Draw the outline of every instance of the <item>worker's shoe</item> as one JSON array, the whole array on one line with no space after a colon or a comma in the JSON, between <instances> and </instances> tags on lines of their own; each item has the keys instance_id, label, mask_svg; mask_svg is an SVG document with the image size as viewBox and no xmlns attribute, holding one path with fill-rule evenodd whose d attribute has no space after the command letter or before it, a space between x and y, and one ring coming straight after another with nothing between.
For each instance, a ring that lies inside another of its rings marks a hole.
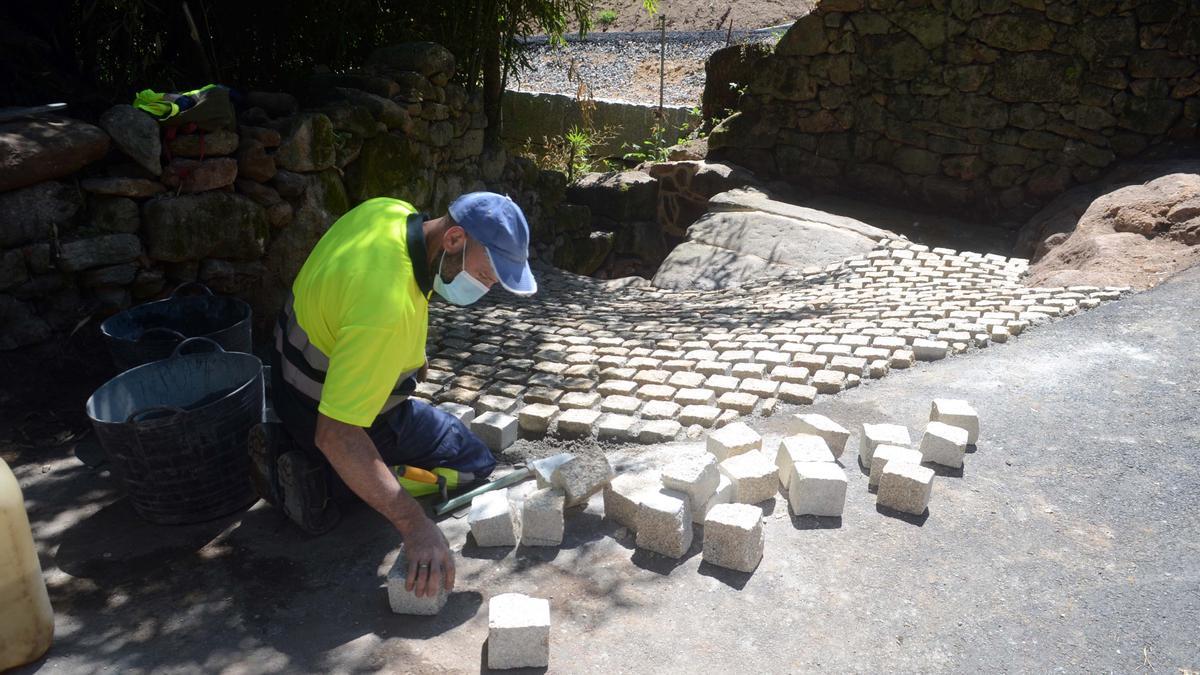
<instances>
[{"instance_id":1,"label":"worker's shoe","mask_svg":"<svg viewBox=\"0 0 1200 675\"><path fill-rule=\"evenodd\" d=\"M286 515L306 533L317 535L331 530L340 520L340 511L330 495L327 477L328 470L324 464L310 460L302 451L290 451L280 455L277 462L278 480L280 495L279 504Z\"/></svg>"},{"instance_id":2,"label":"worker's shoe","mask_svg":"<svg viewBox=\"0 0 1200 675\"><path fill-rule=\"evenodd\" d=\"M277 461L279 456L277 430L266 424L257 424L249 431L247 439L247 449L250 459L250 472L252 484L258 496L276 507L282 502L278 478Z\"/></svg>"}]
</instances>

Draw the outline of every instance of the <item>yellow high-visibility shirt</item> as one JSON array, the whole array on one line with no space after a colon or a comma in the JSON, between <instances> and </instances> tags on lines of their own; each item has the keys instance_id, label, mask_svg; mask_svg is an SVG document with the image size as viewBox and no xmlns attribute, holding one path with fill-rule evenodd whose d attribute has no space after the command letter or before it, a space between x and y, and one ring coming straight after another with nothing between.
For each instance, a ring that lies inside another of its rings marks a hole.
<instances>
[{"instance_id":1,"label":"yellow high-visibility shirt","mask_svg":"<svg viewBox=\"0 0 1200 675\"><path fill-rule=\"evenodd\" d=\"M432 287L426 256L421 216L412 205L396 199L378 198L364 202L339 218L316 244L293 283L295 321L307 334L310 343L329 359L320 395L319 412L337 421L364 427L372 426L402 377L424 366L428 321L428 302Z\"/></svg>"}]
</instances>

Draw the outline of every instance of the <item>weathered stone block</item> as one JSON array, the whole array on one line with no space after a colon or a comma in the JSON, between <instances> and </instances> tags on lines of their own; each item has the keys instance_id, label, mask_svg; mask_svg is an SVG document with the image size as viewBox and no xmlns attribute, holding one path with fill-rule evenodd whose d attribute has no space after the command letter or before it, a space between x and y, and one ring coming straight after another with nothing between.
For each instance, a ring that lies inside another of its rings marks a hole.
<instances>
[{"instance_id":1,"label":"weathered stone block","mask_svg":"<svg viewBox=\"0 0 1200 675\"><path fill-rule=\"evenodd\" d=\"M697 455L690 455L678 458L665 467L662 472L662 484L666 488L687 496L690 513L700 522L703 518L703 508L718 486L720 474L715 457L707 453Z\"/></svg>"},{"instance_id":2,"label":"weathered stone block","mask_svg":"<svg viewBox=\"0 0 1200 675\"><path fill-rule=\"evenodd\" d=\"M863 467L869 467L875 448L882 444L887 444L907 447L911 445L911 440L907 428L901 425L887 424L864 424L862 426L862 434L860 439L859 460Z\"/></svg>"},{"instance_id":3,"label":"weathered stone block","mask_svg":"<svg viewBox=\"0 0 1200 675\"><path fill-rule=\"evenodd\" d=\"M500 412L490 411L477 416L471 423L471 430L477 436L494 452L500 452L506 449L515 442L517 438L518 422L516 418Z\"/></svg>"},{"instance_id":4,"label":"weathered stone block","mask_svg":"<svg viewBox=\"0 0 1200 675\"><path fill-rule=\"evenodd\" d=\"M554 455L532 461L529 466L535 477L538 489L553 487L552 478L555 470L560 466L576 456L571 453L559 453Z\"/></svg>"},{"instance_id":5,"label":"weathered stone block","mask_svg":"<svg viewBox=\"0 0 1200 675\"><path fill-rule=\"evenodd\" d=\"M554 418L559 412L559 406L542 403L534 403L521 408L517 415L519 427L528 432L539 435L546 434Z\"/></svg>"},{"instance_id":6,"label":"weathered stone block","mask_svg":"<svg viewBox=\"0 0 1200 675\"><path fill-rule=\"evenodd\" d=\"M708 435L706 446L708 451L714 455L719 463L733 456L760 449L762 445L761 436L747 425L739 422L735 422L713 432Z\"/></svg>"},{"instance_id":7,"label":"weathered stone block","mask_svg":"<svg viewBox=\"0 0 1200 675\"><path fill-rule=\"evenodd\" d=\"M535 598L516 593L507 593L490 598L488 608L488 620L487 665L489 669L545 668L549 661L550 631L550 609L548 600Z\"/></svg>"},{"instance_id":8,"label":"weathered stone block","mask_svg":"<svg viewBox=\"0 0 1200 675\"><path fill-rule=\"evenodd\" d=\"M915 464L900 462L890 462L882 469L879 479L877 505L918 516L925 512L931 495L932 484L935 475L932 469Z\"/></svg>"},{"instance_id":9,"label":"weathered stone block","mask_svg":"<svg viewBox=\"0 0 1200 675\"><path fill-rule=\"evenodd\" d=\"M978 441L980 429L978 414L972 406L965 400L951 399L935 399L931 405L930 421L940 422L967 430L968 434L967 444L972 445Z\"/></svg>"},{"instance_id":10,"label":"weathered stone block","mask_svg":"<svg viewBox=\"0 0 1200 675\"><path fill-rule=\"evenodd\" d=\"M834 458L840 457L843 453L850 435L849 431L824 415L814 414L797 414L790 419L789 434L811 434L821 437L827 445Z\"/></svg>"},{"instance_id":11,"label":"weathered stone block","mask_svg":"<svg viewBox=\"0 0 1200 675\"><path fill-rule=\"evenodd\" d=\"M459 404L451 402L438 403L437 407L443 410L457 418L464 424L469 426L476 416L474 409L469 406Z\"/></svg>"},{"instance_id":12,"label":"weathered stone block","mask_svg":"<svg viewBox=\"0 0 1200 675\"><path fill-rule=\"evenodd\" d=\"M610 465L603 455L586 457L574 456L554 469L550 482L565 495L564 507L570 507L586 503L590 496L602 490L611 480L614 474Z\"/></svg>"},{"instance_id":13,"label":"weathered stone block","mask_svg":"<svg viewBox=\"0 0 1200 675\"><path fill-rule=\"evenodd\" d=\"M691 547L693 535L693 516L688 494L665 489L658 492L647 494L640 503L636 524L637 535L636 542L637 547L658 553L673 558L681 558Z\"/></svg>"},{"instance_id":14,"label":"weathered stone block","mask_svg":"<svg viewBox=\"0 0 1200 675\"><path fill-rule=\"evenodd\" d=\"M969 439L969 432L965 429L940 422L930 422L926 427L920 446L923 461L936 463L948 467L957 468L962 466L966 447Z\"/></svg>"},{"instance_id":15,"label":"weathered stone block","mask_svg":"<svg viewBox=\"0 0 1200 675\"><path fill-rule=\"evenodd\" d=\"M704 523L703 559L707 563L734 570L749 573L756 568L763 555L764 540L761 510L748 504L721 504L713 507L706 517Z\"/></svg>"},{"instance_id":16,"label":"weathered stone block","mask_svg":"<svg viewBox=\"0 0 1200 675\"><path fill-rule=\"evenodd\" d=\"M713 426L721 414L721 409L707 405L690 405L683 408L678 419L681 424L689 426L692 425L698 425L705 428L709 428Z\"/></svg>"},{"instance_id":17,"label":"weathered stone block","mask_svg":"<svg viewBox=\"0 0 1200 675\"><path fill-rule=\"evenodd\" d=\"M564 497L562 492L555 488L544 488L534 492L525 499L521 507L520 541L523 546L559 546L562 542L564 527L563 511L564 507Z\"/></svg>"},{"instance_id":18,"label":"weathered stone block","mask_svg":"<svg viewBox=\"0 0 1200 675\"><path fill-rule=\"evenodd\" d=\"M670 419L661 419L648 421L643 425L638 434L638 441L645 444L669 442L674 440L679 434L682 429L682 425L677 421Z\"/></svg>"},{"instance_id":19,"label":"weathered stone block","mask_svg":"<svg viewBox=\"0 0 1200 675\"><path fill-rule=\"evenodd\" d=\"M810 515L832 517L841 517L844 508L847 480L843 469L834 462L799 462L794 465L788 489L789 504L794 515Z\"/></svg>"},{"instance_id":20,"label":"weathered stone block","mask_svg":"<svg viewBox=\"0 0 1200 675\"><path fill-rule=\"evenodd\" d=\"M780 441L776 454L776 467L779 480L785 489L789 486L792 473L797 462L835 462L835 457L824 438L811 434L805 433L786 437Z\"/></svg>"},{"instance_id":21,"label":"weathered stone block","mask_svg":"<svg viewBox=\"0 0 1200 675\"><path fill-rule=\"evenodd\" d=\"M517 542L517 514L509 500L507 489L501 489L479 495L472 500L468 520L472 535L478 547L515 546Z\"/></svg>"},{"instance_id":22,"label":"weathered stone block","mask_svg":"<svg viewBox=\"0 0 1200 675\"><path fill-rule=\"evenodd\" d=\"M728 458L719 464L719 469L722 474L728 477L733 484L735 502L747 504L755 504L774 497L778 490L778 471L775 465L759 451L755 450Z\"/></svg>"},{"instance_id":23,"label":"weathered stone block","mask_svg":"<svg viewBox=\"0 0 1200 675\"><path fill-rule=\"evenodd\" d=\"M872 457L869 469L868 487L873 487L878 485L879 478L884 467L890 462L905 462L913 464L920 464L922 460L922 452L915 450L893 445L881 444L876 449Z\"/></svg>"},{"instance_id":24,"label":"weathered stone block","mask_svg":"<svg viewBox=\"0 0 1200 675\"><path fill-rule=\"evenodd\" d=\"M605 516L632 530L636 530L636 520L641 501L645 495L657 493L661 486L659 476L649 472L644 473L625 473L617 475L604 487L603 496Z\"/></svg>"},{"instance_id":25,"label":"weathered stone block","mask_svg":"<svg viewBox=\"0 0 1200 675\"><path fill-rule=\"evenodd\" d=\"M558 417L557 430L560 435L574 437L591 435L595 424L601 414L599 411L587 409L571 409L565 411Z\"/></svg>"}]
</instances>

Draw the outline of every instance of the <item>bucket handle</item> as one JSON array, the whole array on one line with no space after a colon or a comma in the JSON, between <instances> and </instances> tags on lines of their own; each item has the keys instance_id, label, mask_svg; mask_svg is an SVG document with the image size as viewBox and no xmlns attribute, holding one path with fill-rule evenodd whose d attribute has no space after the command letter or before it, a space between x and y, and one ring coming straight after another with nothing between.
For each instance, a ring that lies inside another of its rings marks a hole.
<instances>
[{"instance_id":1,"label":"bucket handle","mask_svg":"<svg viewBox=\"0 0 1200 675\"><path fill-rule=\"evenodd\" d=\"M204 337L191 337L184 340L177 345L170 356L173 359L182 355L185 347L192 344L201 343L206 343L212 347L211 351L223 353L226 352L221 345L212 339Z\"/></svg>"},{"instance_id":2,"label":"bucket handle","mask_svg":"<svg viewBox=\"0 0 1200 675\"><path fill-rule=\"evenodd\" d=\"M138 337L137 342L142 342L157 335L161 335L171 337L179 341L183 341L188 338L181 333L172 329L165 327L155 327L146 330Z\"/></svg>"},{"instance_id":3,"label":"bucket handle","mask_svg":"<svg viewBox=\"0 0 1200 675\"><path fill-rule=\"evenodd\" d=\"M146 416L156 413L170 413L170 418L185 412L181 407L166 405L157 405L137 410L131 413L126 419L126 423L131 424L137 423L143 421Z\"/></svg>"},{"instance_id":4,"label":"bucket handle","mask_svg":"<svg viewBox=\"0 0 1200 675\"><path fill-rule=\"evenodd\" d=\"M191 293L191 295L197 295L210 296L214 295L212 290L202 283L193 281L182 283L173 290L170 296L172 298L179 297L183 291L187 290L198 289L200 293Z\"/></svg>"}]
</instances>

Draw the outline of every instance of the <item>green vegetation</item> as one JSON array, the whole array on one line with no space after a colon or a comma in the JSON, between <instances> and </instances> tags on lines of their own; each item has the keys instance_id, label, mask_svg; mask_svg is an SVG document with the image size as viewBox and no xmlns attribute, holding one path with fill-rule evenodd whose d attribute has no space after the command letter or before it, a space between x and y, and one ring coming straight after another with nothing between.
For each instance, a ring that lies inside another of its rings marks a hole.
<instances>
[{"instance_id":1,"label":"green vegetation","mask_svg":"<svg viewBox=\"0 0 1200 675\"><path fill-rule=\"evenodd\" d=\"M649 161L654 162L668 161L669 149L673 142L668 134L668 127L661 123L656 123L651 129L648 137L642 141L634 144L625 143L623 147L625 160L638 163ZM678 128L675 142L680 142L687 139L700 138L705 135L701 129L702 119L702 113L699 107L694 107L689 110L687 120Z\"/></svg>"},{"instance_id":2,"label":"green vegetation","mask_svg":"<svg viewBox=\"0 0 1200 675\"><path fill-rule=\"evenodd\" d=\"M605 27L611 26L617 20L617 15L615 11L610 9L607 9L600 12L597 16L597 23Z\"/></svg>"}]
</instances>

